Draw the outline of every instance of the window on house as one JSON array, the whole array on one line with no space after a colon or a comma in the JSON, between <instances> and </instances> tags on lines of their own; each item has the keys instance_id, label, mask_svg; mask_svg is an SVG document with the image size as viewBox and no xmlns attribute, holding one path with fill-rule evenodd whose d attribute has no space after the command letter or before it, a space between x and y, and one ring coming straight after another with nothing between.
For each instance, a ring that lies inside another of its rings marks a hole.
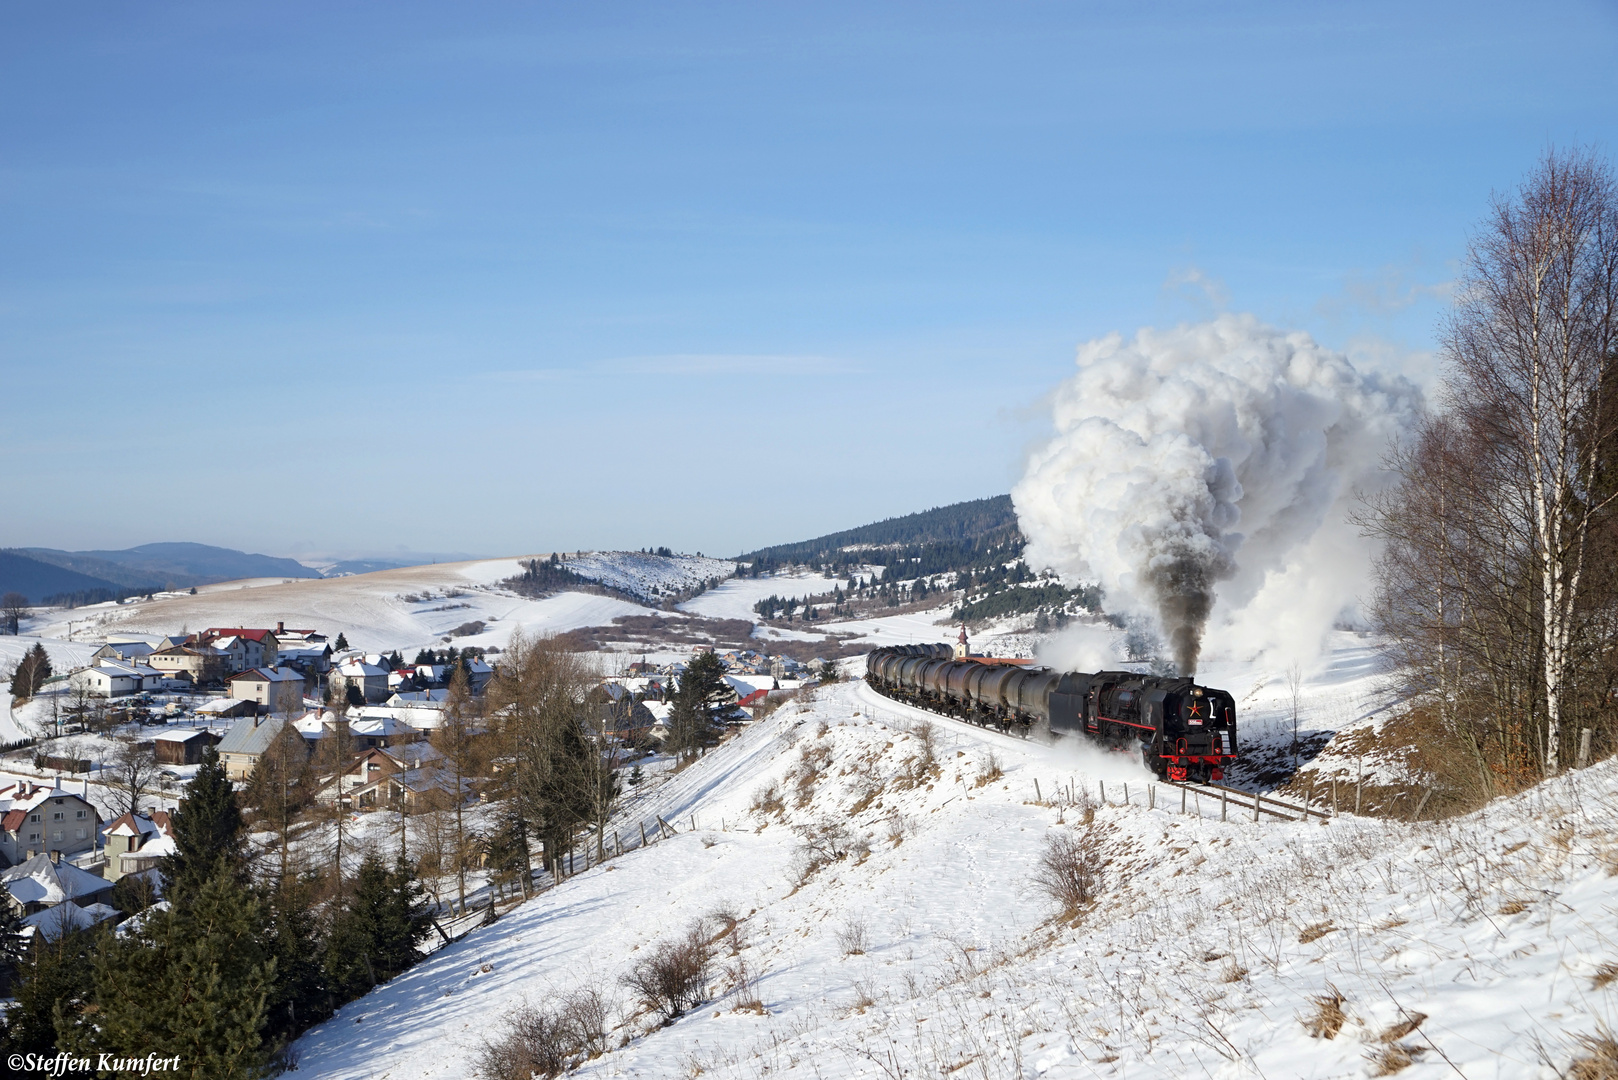
<instances>
[{"instance_id":1,"label":"window on house","mask_svg":"<svg viewBox=\"0 0 1618 1080\"><path fill-rule=\"evenodd\" d=\"M29 818L30 822L35 823L39 823L42 819L42 815L35 813L37 814L31 814Z\"/></svg>"},{"instance_id":2,"label":"window on house","mask_svg":"<svg viewBox=\"0 0 1618 1080\"><path fill-rule=\"evenodd\" d=\"M86 817L86 811L81 809L76 812L76 817L81 819Z\"/></svg>"},{"instance_id":3,"label":"window on house","mask_svg":"<svg viewBox=\"0 0 1618 1080\"><path fill-rule=\"evenodd\" d=\"M53 812L52 817L52 821L61 821L64 817L64 813L59 811L57 812Z\"/></svg>"},{"instance_id":4,"label":"window on house","mask_svg":"<svg viewBox=\"0 0 1618 1080\"><path fill-rule=\"evenodd\" d=\"M29 835L29 840L34 841L38 841L40 833L36 832L31 832Z\"/></svg>"},{"instance_id":5,"label":"window on house","mask_svg":"<svg viewBox=\"0 0 1618 1080\"><path fill-rule=\"evenodd\" d=\"M75 837L78 840L85 840L87 837L87 830L81 828L81 829L76 830Z\"/></svg>"},{"instance_id":6,"label":"window on house","mask_svg":"<svg viewBox=\"0 0 1618 1080\"><path fill-rule=\"evenodd\" d=\"M63 832L59 830L52 833L53 842L61 842L63 839Z\"/></svg>"}]
</instances>

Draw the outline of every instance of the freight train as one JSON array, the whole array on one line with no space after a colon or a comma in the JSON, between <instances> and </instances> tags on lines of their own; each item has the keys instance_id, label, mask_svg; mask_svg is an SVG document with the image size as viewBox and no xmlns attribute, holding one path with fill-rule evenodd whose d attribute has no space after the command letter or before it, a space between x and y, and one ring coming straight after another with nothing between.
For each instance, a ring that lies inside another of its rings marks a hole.
<instances>
[{"instance_id":1,"label":"freight train","mask_svg":"<svg viewBox=\"0 0 1618 1080\"><path fill-rule=\"evenodd\" d=\"M969 655L964 630L959 645L908 645L875 649L867 657L867 682L877 691L896 700L1024 737L1036 732L1078 737L1121 749L1139 748L1147 765L1166 781L1218 781L1237 754L1235 702L1230 693L1197 684L1194 679L1149 676L1125 671L1061 672L1024 662Z\"/></svg>"}]
</instances>

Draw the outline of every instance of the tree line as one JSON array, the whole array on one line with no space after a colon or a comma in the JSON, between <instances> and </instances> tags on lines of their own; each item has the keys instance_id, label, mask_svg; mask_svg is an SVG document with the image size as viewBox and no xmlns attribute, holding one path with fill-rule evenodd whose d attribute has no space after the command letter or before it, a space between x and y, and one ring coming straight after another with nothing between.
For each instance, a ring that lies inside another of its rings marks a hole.
<instances>
[{"instance_id":1,"label":"tree line","mask_svg":"<svg viewBox=\"0 0 1618 1080\"><path fill-rule=\"evenodd\" d=\"M1498 196L1470 244L1454 306L1441 333L1444 381L1421 426L1389 454L1390 487L1365 498L1362 525L1382 542L1373 612L1376 629L1386 636L1400 687L1416 705L1405 720L1432 742L1426 763L1446 767L1453 790L1486 799L1618 748L1613 706L1618 689L1618 360L1618 197L1610 165L1591 151L1550 151L1515 192Z\"/></svg>"}]
</instances>

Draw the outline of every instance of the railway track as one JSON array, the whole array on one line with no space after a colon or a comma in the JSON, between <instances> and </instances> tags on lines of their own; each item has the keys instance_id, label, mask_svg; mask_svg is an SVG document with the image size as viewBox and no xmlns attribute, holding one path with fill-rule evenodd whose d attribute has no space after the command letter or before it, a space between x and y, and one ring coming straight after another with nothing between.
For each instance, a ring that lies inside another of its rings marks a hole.
<instances>
[{"instance_id":1,"label":"railway track","mask_svg":"<svg viewBox=\"0 0 1618 1080\"><path fill-rule=\"evenodd\" d=\"M1220 784L1184 782L1163 782L1163 786L1182 790L1182 805L1188 793L1219 800L1222 821L1227 819L1232 809L1253 814L1255 820L1262 814L1290 821L1311 819L1330 820L1334 815L1330 812Z\"/></svg>"},{"instance_id":2,"label":"railway track","mask_svg":"<svg viewBox=\"0 0 1618 1080\"><path fill-rule=\"evenodd\" d=\"M1261 815L1288 821L1312 819L1327 821L1336 815L1331 812L1217 783L1158 781L1160 787L1181 789L1184 794L1208 798L1219 805L1221 820L1227 820L1232 812L1253 814L1255 821ZM861 691L869 704L892 708L913 709L930 717L964 725L1011 741L1028 742L1028 736L998 730L993 726L893 699L866 684Z\"/></svg>"}]
</instances>

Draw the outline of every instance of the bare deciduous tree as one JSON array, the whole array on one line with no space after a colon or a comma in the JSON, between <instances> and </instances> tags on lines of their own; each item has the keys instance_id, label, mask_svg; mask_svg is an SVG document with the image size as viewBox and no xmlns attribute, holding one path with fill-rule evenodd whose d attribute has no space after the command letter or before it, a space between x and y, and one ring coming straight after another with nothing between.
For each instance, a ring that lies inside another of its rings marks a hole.
<instances>
[{"instance_id":1,"label":"bare deciduous tree","mask_svg":"<svg viewBox=\"0 0 1618 1080\"><path fill-rule=\"evenodd\" d=\"M139 813L141 798L158 783L161 770L151 749L143 747L134 739L122 739L108 762L103 765L103 775L119 793L126 813Z\"/></svg>"},{"instance_id":2,"label":"bare deciduous tree","mask_svg":"<svg viewBox=\"0 0 1618 1080\"><path fill-rule=\"evenodd\" d=\"M1501 780L1556 773L1562 762L1563 730L1577 715L1601 714L1614 677L1610 647L1618 582L1610 570L1618 481L1618 370L1618 194L1608 165L1588 152L1551 152L1513 195L1498 197L1472 247L1443 343L1448 370L1438 412L1389 458L1398 486L1369 500L1362 522L1386 543L1378 568L1377 622L1390 639L1410 688L1428 700L1441 725L1473 750L1485 795Z\"/></svg>"}]
</instances>

